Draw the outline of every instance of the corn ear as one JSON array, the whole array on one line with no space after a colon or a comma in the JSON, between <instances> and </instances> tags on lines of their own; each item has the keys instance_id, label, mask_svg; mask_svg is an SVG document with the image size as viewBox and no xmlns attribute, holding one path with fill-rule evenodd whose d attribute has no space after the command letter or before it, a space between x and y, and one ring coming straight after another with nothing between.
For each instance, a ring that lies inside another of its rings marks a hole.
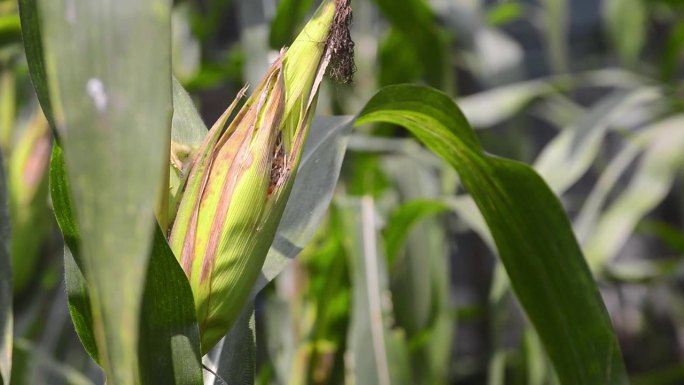
<instances>
[{"instance_id":1,"label":"corn ear","mask_svg":"<svg viewBox=\"0 0 684 385\"><path fill-rule=\"evenodd\" d=\"M284 50L268 70L264 78L234 117L229 119L245 89L213 126L190 165L185 188L169 236L169 243L189 279L194 295L201 336L202 352L206 352L224 336L240 313L260 272L281 218L291 189L315 108L319 86L331 55L325 43L330 33L338 2L325 1L288 51Z\"/></svg>"}]
</instances>

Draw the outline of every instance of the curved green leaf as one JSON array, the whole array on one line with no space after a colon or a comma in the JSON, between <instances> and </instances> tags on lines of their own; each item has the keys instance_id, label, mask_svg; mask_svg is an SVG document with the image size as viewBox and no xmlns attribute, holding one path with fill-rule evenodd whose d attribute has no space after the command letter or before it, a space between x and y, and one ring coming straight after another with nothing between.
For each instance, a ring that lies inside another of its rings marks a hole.
<instances>
[{"instance_id":1,"label":"curved green leaf","mask_svg":"<svg viewBox=\"0 0 684 385\"><path fill-rule=\"evenodd\" d=\"M483 215L492 234L516 295L539 334L563 384L569 385L624 384L627 379L618 344L599 293L561 205L543 180L528 166L517 162L486 155L477 142L471 129L460 111L447 95L425 87L409 85L387 87L374 96L365 107L357 120L356 125L379 122L385 122L404 126L433 151L443 157L459 174L465 188L469 191Z\"/></svg>"},{"instance_id":2,"label":"curved green leaf","mask_svg":"<svg viewBox=\"0 0 684 385\"><path fill-rule=\"evenodd\" d=\"M670 191L684 163L684 153L681 149L684 145L684 132L681 128L684 121L684 115L676 115L645 128L643 132L635 138L636 143L646 142L646 147L627 186L618 195L593 226L589 225L584 231L587 235L586 248L587 259L592 267L598 267L614 258L627 241L640 219L660 204ZM605 196L608 191L602 194L600 189L611 184L597 185L597 194ZM604 197L598 196L602 202Z\"/></svg>"}]
</instances>

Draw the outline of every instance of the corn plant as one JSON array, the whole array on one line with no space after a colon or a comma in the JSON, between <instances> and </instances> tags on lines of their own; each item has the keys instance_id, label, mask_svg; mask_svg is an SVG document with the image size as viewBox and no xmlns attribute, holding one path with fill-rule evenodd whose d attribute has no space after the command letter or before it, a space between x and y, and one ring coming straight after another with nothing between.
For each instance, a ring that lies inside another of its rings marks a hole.
<instances>
[{"instance_id":1,"label":"corn plant","mask_svg":"<svg viewBox=\"0 0 684 385\"><path fill-rule=\"evenodd\" d=\"M348 0L325 0L295 39L277 56L247 99L244 88L208 131L183 86L173 78L171 64L171 0L117 1L20 0L21 25L29 72L47 124L38 119L35 137L46 141L48 123L54 137L49 169L51 203L65 243L63 259L69 314L85 351L102 368L107 384L202 384L216 372L228 383L255 383L254 297L307 245L324 217L338 178L350 128L382 123L405 128L430 151L441 158L466 189L503 264L513 290L563 384L625 384L627 377L617 340L595 282L566 215L554 191L529 165L486 154L468 121L452 98L436 89L417 85L392 85L377 92L354 117L314 118L321 83L326 72L337 81L348 82L353 72L353 43L349 34L351 7ZM327 263L334 264L344 257L355 289L340 302L352 307L351 330L345 341L349 348L349 378L378 384L441 383L447 378L441 332L421 349L408 352L405 336L417 339L428 323L449 329L442 267L437 256L420 276L442 281L434 297L438 320L430 320L420 301L431 291L417 282L402 294L416 297L407 308L396 308L401 331L390 328L390 304L382 298L388 286L385 260L396 260L412 222L451 208L443 203L412 201L397 208L385 233L385 248L379 240L375 198L371 196L336 201L326 225L345 229L345 237L331 240ZM436 58L421 70L431 86L439 86L447 79L444 52L430 48L447 40L434 26L423 29L404 23L395 33L411 39L413 54ZM9 250L0 249L0 329L0 379L9 385L12 359ZM427 9L411 1L394 10L389 2L377 1L392 19L399 12L414 13L418 27L430 17ZM0 208L0 234L3 240L22 228ZM324 343L305 348L312 360L324 360L327 348ZM9 190L0 174L0 205L16 181L9 172ZM298 371L284 381L301 382L306 375ZM394 287L400 287L408 273L395 275ZM317 233L315 242L326 242L326 234ZM436 250L445 241L443 237L435 239ZM421 267L415 257L403 261ZM314 329L325 335L327 328Z\"/></svg>"}]
</instances>

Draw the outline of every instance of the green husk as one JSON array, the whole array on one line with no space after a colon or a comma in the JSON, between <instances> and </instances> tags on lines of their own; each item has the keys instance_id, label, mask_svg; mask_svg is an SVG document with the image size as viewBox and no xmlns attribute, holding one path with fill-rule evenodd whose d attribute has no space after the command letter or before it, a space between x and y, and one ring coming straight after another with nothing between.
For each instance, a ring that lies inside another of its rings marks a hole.
<instances>
[{"instance_id":1,"label":"green husk","mask_svg":"<svg viewBox=\"0 0 684 385\"><path fill-rule=\"evenodd\" d=\"M206 352L224 336L239 315L261 270L284 210L295 176L316 104L319 87L331 57L329 40L339 3L347 2L325 1L289 49L281 51L280 57L271 65L264 78L233 119L227 122L241 94L213 126L189 166L187 181L170 233L169 243L190 281L195 300L202 342L202 354Z\"/></svg>"}]
</instances>

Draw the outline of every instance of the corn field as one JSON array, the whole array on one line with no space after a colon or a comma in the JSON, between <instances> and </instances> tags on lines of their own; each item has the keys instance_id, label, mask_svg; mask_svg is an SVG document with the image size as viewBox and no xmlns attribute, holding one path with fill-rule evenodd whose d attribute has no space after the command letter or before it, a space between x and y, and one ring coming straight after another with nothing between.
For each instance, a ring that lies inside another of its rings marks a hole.
<instances>
[{"instance_id":1,"label":"corn field","mask_svg":"<svg viewBox=\"0 0 684 385\"><path fill-rule=\"evenodd\" d=\"M0 385L254 385L303 384L388 385L672 385L684 383L684 196L681 189L684 161L684 2L669 0L0 0Z\"/></svg>"}]
</instances>

